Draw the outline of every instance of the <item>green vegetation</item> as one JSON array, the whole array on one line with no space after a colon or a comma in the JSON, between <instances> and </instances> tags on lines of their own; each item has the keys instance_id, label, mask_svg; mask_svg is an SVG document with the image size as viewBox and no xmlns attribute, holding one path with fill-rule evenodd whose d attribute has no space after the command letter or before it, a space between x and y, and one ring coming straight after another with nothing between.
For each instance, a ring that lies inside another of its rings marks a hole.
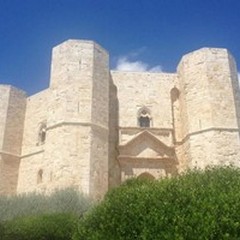
<instances>
[{"instance_id":1,"label":"green vegetation","mask_svg":"<svg viewBox=\"0 0 240 240\"><path fill-rule=\"evenodd\" d=\"M135 180L128 181L120 187L109 192L106 196L103 202L92 210L81 220L74 236L74 240L134 240L161 239L178 240L195 239L199 240L204 239L240 239L240 170L229 167L209 169L205 171L196 171L190 172L183 176L171 179L167 179L159 181Z\"/></svg>"},{"instance_id":2,"label":"green vegetation","mask_svg":"<svg viewBox=\"0 0 240 240\"><path fill-rule=\"evenodd\" d=\"M172 240L196 240L227 239L235 240L240 239L240 169L226 167L209 169L202 171L196 170L175 178L157 181L134 179L127 181L118 188L111 190L100 204L88 210L91 205L91 201L80 194L71 189L57 192L50 196L45 196L33 194L15 197L0 197L0 240L7 240L53 240L58 239L71 240L147 240L151 239Z\"/></svg>"},{"instance_id":3,"label":"green vegetation","mask_svg":"<svg viewBox=\"0 0 240 240\"><path fill-rule=\"evenodd\" d=\"M0 240L63 240L70 240L74 230L77 226L77 222L82 216L91 206L93 202L88 198L74 190L75 189L70 189L60 190L55 192L51 195L47 196L35 193L10 197L0 196Z\"/></svg>"},{"instance_id":4,"label":"green vegetation","mask_svg":"<svg viewBox=\"0 0 240 240\"><path fill-rule=\"evenodd\" d=\"M56 213L54 214L46 215L30 216L26 217L18 218L14 220L5 222L6 223L2 226L0 239L5 240L71 240L72 234L75 227L76 229L76 224L78 219L75 215L64 213Z\"/></svg>"},{"instance_id":5,"label":"green vegetation","mask_svg":"<svg viewBox=\"0 0 240 240\"><path fill-rule=\"evenodd\" d=\"M0 196L0 221L10 220L18 217L31 216L40 214L63 213L72 213L78 216L84 215L82 214L87 211L92 204L92 200L91 202L90 199L71 188L67 188L69 189L55 191L54 193L48 196L43 195L34 193L21 195L17 196L8 197L4 196Z\"/></svg>"}]
</instances>

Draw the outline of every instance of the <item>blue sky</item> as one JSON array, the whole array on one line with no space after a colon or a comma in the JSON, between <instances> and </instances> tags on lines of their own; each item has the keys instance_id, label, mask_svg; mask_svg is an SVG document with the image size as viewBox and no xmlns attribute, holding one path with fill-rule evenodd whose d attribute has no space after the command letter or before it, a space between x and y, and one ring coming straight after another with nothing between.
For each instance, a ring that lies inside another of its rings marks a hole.
<instances>
[{"instance_id":1,"label":"blue sky","mask_svg":"<svg viewBox=\"0 0 240 240\"><path fill-rule=\"evenodd\" d=\"M26 91L30 95L48 87L50 72L51 50L54 46L68 39L89 39L97 42L110 52L111 68L174 72L182 55L202 47L224 47L229 49L234 56L240 69L240 0L234 0L0 0L0 84L11 84Z\"/></svg>"}]
</instances>

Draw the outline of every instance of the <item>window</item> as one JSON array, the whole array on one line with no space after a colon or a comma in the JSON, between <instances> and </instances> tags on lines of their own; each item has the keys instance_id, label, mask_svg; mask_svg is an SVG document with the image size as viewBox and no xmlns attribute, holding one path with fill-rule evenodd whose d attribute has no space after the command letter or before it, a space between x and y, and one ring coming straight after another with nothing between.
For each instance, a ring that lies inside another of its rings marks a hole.
<instances>
[{"instance_id":1,"label":"window","mask_svg":"<svg viewBox=\"0 0 240 240\"><path fill-rule=\"evenodd\" d=\"M45 123L41 123L40 128L39 126L38 137L38 145L41 144L45 143L46 137L46 125Z\"/></svg>"},{"instance_id":2,"label":"window","mask_svg":"<svg viewBox=\"0 0 240 240\"><path fill-rule=\"evenodd\" d=\"M139 119L139 123L140 127L150 127L150 120L148 116L144 117L145 116L141 116Z\"/></svg>"},{"instance_id":3,"label":"window","mask_svg":"<svg viewBox=\"0 0 240 240\"><path fill-rule=\"evenodd\" d=\"M38 172L37 177L37 184L38 184L42 183L43 171L41 168Z\"/></svg>"},{"instance_id":4,"label":"window","mask_svg":"<svg viewBox=\"0 0 240 240\"><path fill-rule=\"evenodd\" d=\"M150 112L147 108L144 108L140 109L140 110L138 114L138 123L139 127L150 127L151 119Z\"/></svg>"}]
</instances>

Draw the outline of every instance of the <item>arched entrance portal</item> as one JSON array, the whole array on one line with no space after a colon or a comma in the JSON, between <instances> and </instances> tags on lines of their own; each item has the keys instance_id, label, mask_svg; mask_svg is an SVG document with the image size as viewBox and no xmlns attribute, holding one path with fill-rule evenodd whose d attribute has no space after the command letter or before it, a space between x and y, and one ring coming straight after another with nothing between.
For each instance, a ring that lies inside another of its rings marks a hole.
<instances>
[{"instance_id":1,"label":"arched entrance portal","mask_svg":"<svg viewBox=\"0 0 240 240\"><path fill-rule=\"evenodd\" d=\"M141 174L137 177L140 179L144 179L155 180L155 177L149 173L147 172L145 172Z\"/></svg>"}]
</instances>

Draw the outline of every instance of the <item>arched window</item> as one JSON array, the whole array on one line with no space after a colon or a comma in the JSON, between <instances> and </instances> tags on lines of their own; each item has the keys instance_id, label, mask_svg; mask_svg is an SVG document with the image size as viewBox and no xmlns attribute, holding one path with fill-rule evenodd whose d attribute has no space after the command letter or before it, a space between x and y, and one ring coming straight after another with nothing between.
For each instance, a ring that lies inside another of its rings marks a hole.
<instances>
[{"instance_id":1,"label":"arched window","mask_svg":"<svg viewBox=\"0 0 240 240\"><path fill-rule=\"evenodd\" d=\"M139 127L150 127L151 123L150 125L151 121L151 117L149 109L148 109L144 107L145 108L140 109L140 111L138 113L138 123Z\"/></svg>"},{"instance_id":2,"label":"arched window","mask_svg":"<svg viewBox=\"0 0 240 240\"><path fill-rule=\"evenodd\" d=\"M37 177L37 184L43 183L42 182L43 175L43 171L41 168L38 172Z\"/></svg>"},{"instance_id":3,"label":"arched window","mask_svg":"<svg viewBox=\"0 0 240 240\"><path fill-rule=\"evenodd\" d=\"M41 123L40 128L39 126L38 137L38 144L42 144L45 143L46 137L46 123Z\"/></svg>"},{"instance_id":4,"label":"arched window","mask_svg":"<svg viewBox=\"0 0 240 240\"><path fill-rule=\"evenodd\" d=\"M171 99L172 103L179 99L180 92L179 91L175 86L174 88L172 88L170 93L171 97Z\"/></svg>"}]
</instances>

